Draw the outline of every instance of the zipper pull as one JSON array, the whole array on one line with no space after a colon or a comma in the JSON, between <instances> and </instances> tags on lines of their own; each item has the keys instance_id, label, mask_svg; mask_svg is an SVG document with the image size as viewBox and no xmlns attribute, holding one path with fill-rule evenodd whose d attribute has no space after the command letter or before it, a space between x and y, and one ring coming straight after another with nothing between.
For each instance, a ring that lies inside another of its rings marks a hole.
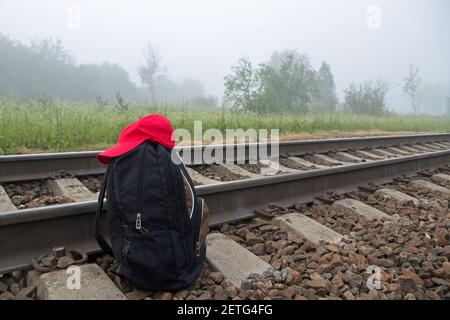
<instances>
[{"instance_id":1,"label":"zipper pull","mask_svg":"<svg viewBox=\"0 0 450 320\"><path fill-rule=\"evenodd\" d=\"M148 233L148 230L146 228L142 227L142 220L141 213L137 213L135 225L136 230L137 230L142 233Z\"/></svg>"},{"instance_id":2,"label":"zipper pull","mask_svg":"<svg viewBox=\"0 0 450 320\"><path fill-rule=\"evenodd\" d=\"M141 214L139 213L137 213L136 220L136 230L141 231L142 225L141 218Z\"/></svg>"},{"instance_id":3,"label":"zipper pull","mask_svg":"<svg viewBox=\"0 0 450 320\"><path fill-rule=\"evenodd\" d=\"M199 241L196 241L196 244L195 251L197 258L200 254L200 246Z\"/></svg>"}]
</instances>

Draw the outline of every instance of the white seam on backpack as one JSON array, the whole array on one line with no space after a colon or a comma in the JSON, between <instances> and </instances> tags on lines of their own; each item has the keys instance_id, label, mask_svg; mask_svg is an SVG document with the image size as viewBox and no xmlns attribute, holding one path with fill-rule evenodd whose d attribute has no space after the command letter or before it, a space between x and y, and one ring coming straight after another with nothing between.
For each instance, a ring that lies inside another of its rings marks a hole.
<instances>
[{"instance_id":1,"label":"white seam on backpack","mask_svg":"<svg viewBox=\"0 0 450 320\"><path fill-rule=\"evenodd\" d=\"M195 199L193 191L189 182L187 178L186 179L184 172L183 174L183 170L181 170L181 172L183 176L183 178L189 187L189 188L191 192L192 200L192 206L190 216L189 218L191 219L194 211L194 201L196 201L196 199ZM184 166L184 163L181 164Z\"/></svg>"},{"instance_id":2,"label":"white seam on backpack","mask_svg":"<svg viewBox=\"0 0 450 320\"><path fill-rule=\"evenodd\" d=\"M203 218L204 204L205 201L204 198L201 198L202 202L201 209L201 221Z\"/></svg>"},{"instance_id":3,"label":"white seam on backpack","mask_svg":"<svg viewBox=\"0 0 450 320\"><path fill-rule=\"evenodd\" d=\"M189 181L185 175L183 170L180 170L182 174L185 181L189 187L190 191L191 191L192 205L190 216L189 218L191 219L194 212L195 205L194 201L196 201L194 194L194 193L190 184ZM177 152L175 152L176 155L179 160L181 165L186 169L185 163L184 162Z\"/></svg>"}]
</instances>

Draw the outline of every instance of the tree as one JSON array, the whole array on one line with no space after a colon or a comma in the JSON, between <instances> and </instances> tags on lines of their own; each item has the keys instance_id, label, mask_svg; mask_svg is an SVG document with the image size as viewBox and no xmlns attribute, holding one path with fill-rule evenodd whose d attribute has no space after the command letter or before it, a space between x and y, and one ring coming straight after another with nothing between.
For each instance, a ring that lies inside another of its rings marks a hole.
<instances>
[{"instance_id":1,"label":"tree","mask_svg":"<svg viewBox=\"0 0 450 320\"><path fill-rule=\"evenodd\" d=\"M419 90L421 83L422 79L419 75L419 67L411 64L409 66L409 72L407 77L403 78L403 93L410 99L412 108L415 115L418 113L419 103L418 98L419 100Z\"/></svg>"},{"instance_id":2,"label":"tree","mask_svg":"<svg viewBox=\"0 0 450 320\"><path fill-rule=\"evenodd\" d=\"M99 64L83 64L78 66L72 80L72 92L67 95L72 99L84 101L90 101L96 96L100 95L104 98L111 101L116 98L116 93L120 90L121 95L129 99L137 96L137 89L134 83L130 81L128 72L117 64L105 63Z\"/></svg>"},{"instance_id":3,"label":"tree","mask_svg":"<svg viewBox=\"0 0 450 320\"><path fill-rule=\"evenodd\" d=\"M35 39L28 46L12 40L0 34L0 96L12 90L19 92L24 99L31 99L46 96L84 101L94 101L96 96L100 96L106 99L114 99L116 91L120 90L126 97L136 96L137 90L134 84L130 81L128 73L122 68L116 64L104 63L100 65L90 64L77 65L74 58L64 49L60 40L45 39L41 40Z\"/></svg>"},{"instance_id":4,"label":"tree","mask_svg":"<svg viewBox=\"0 0 450 320\"><path fill-rule=\"evenodd\" d=\"M261 74L263 86L263 101L270 106L271 112L303 112L308 110L309 105L312 100L315 86L315 73L307 56L299 54L296 50L285 50L280 53L276 52L272 55L271 59Z\"/></svg>"},{"instance_id":5,"label":"tree","mask_svg":"<svg viewBox=\"0 0 450 320\"><path fill-rule=\"evenodd\" d=\"M243 57L238 60L237 64L231 67L232 72L224 78L225 82L224 84L225 88L224 97L224 101L231 104L234 110L238 110L240 108L250 111L256 111L257 107L256 102L261 90L261 81L259 74L261 68L254 68L251 62L248 58Z\"/></svg>"},{"instance_id":6,"label":"tree","mask_svg":"<svg viewBox=\"0 0 450 320\"><path fill-rule=\"evenodd\" d=\"M146 51L147 63L141 69L143 78L148 80L151 90L147 87L137 87L130 79L128 72L119 65L105 62L100 64L76 64L75 59L66 51L60 40L44 39L34 39L30 45L24 45L5 36L0 33L0 96L14 92L18 94L24 99L35 99L43 96L89 102L96 101L98 106L103 109L103 101L115 101L118 90L123 98L134 103L154 102L160 98L169 105L182 105L188 103L191 98L205 96L202 82L188 78L178 82L167 78L159 66L159 59L155 51L150 47L150 55Z\"/></svg>"},{"instance_id":7,"label":"tree","mask_svg":"<svg viewBox=\"0 0 450 320\"><path fill-rule=\"evenodd\" d=\"M349 112L374 115L381 115L386 112L385 98L389 88L386 82L379 80L367 82L358 86L353 83L346 89L344 90L345 96L344 109Z\"/></svg>"},{"instance_id":8,"label":"tree","mask_svg":"<svg viewBox=\"0 0 450 320\"><path fill-rule=\"evenodd\" d=\"M54 40L51 38L47 38L40 40L36 38L31 41L30 48L32 51L39 55L44 59L51 62L59 62L65 64L75 64L75 58L69 54L63 46L61 39Z\"/></svg>"},{"instance_id":9,"label":"tree","mask_svg":"<svg viewBox=\"0 0 450 320\"><path fill-rule=\"evenodd\" d=\"M333 75L331 71L331 67L324 61L323 61L317 75L316 84L317 88L314 92L314 98L311 106L311 110L317 112L331 112L335 111L338 103L338 99L336 94L336 90Z\"/></svg>"},{"instance_id":10,"label":"tree","mask_svg":"<svg viewBox=\"0 0 450 320\"><path fill-rule=\"evenodd\" d=\"M158 74L161 70L160 69L160 63L161 59L156 49L149 43L146 50L144 53L144 62L138 69L138 73L140 77L143 84L147 85L150 93L152 105L156 105L156 90L155 79Z\"/></svg>"},{"instance_id":11,"label":"tree","mask_svg":"<svg viewBox=\"0 0 450 320\"><path fill-rule=\"evenodd\" d=\"M317 93L317 72L313 69L307 56L300 54L295 50L285 50L281 52L275 52L268 63L262 64L254 67L248 58L241 58L236 65L232 67L232 73L225 77L225 102L231 102L235 109L241 108L245 110L262 114L263 113L304 112L308 110L310 105ZM328 96L333 96L333 94L328 94L329 90L334 92L334 83L330 70L327 71L323 70L323 81L328 86L324 91L323 97L327 91Z\"/></svg>"},{"instance_id":12,"label":"tree","mask_svg":"<svg viewBox=\"0 0 450 320\"><path fill-rule=\"evenodd\" d=\"M308 110L309 105L313 98L316 85L315 78L316 73L313 69L307 56L300 54L295 50L285 50L280 53L276 52L272 55L271 59L268 64L268 71L262 74L267 77L264 79L265 87L265 100L269 100L271 105L272 111L303 112Z\"/></svg>"}]
</instances>

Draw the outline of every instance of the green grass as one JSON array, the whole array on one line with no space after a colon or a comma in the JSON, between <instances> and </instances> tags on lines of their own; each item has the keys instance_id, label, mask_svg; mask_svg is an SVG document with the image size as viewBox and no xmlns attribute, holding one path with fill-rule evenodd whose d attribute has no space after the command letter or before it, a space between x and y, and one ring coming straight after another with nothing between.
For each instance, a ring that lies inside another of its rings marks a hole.
<instances>
[{"instance_id":1,"label":"green grass","mask_svg":"<svg viewBox=\"0 0 450 320\"><path fill-rule=\"evenodd\" d=\"M407 132L450 132L450 118L427 116L408 116L392 115L380 117L338 113L322 115L313 114L303 115L275 115L259 116L252 114L241 114L235 115L228 111L222 113L220 109L214 110L162 108L155 107L135 106L130 107L128 111L121 111L111 106L100 107L95 104L85 104L73 102L44 100L27 103L0 100L0 154L11 154L36 151L40 152L80 150L99 150L115 143L121 130L129 124L143 116L153 113L161 113L169 118L175 128L186 128L192 131L194 120L202 120L203 130L211 128L217 128L223 131L227 128L258 129L266 129L279 128L282 135L290 135L303 133L313 135L322 132L348 133L360 131Z\"/></svg>"}]
</instances>

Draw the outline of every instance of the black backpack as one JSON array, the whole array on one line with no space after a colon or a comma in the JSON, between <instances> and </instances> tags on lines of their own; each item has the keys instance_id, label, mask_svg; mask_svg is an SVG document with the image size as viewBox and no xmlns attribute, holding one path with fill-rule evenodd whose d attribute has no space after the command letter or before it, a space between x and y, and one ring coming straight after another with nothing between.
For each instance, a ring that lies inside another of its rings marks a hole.
<instances>
[{"instance_id":1,"label":"black backpack","mask_svg":"<svg viewBox=\"0 0 450 320\"><path fill-rule=\"evenodd\" d=\"M114 256L116 260L114 272L130 281L134 288L149 291L176 291L189 286L199 275L205 258L206 250L205 241L208 228L208 211L202 198L197 197L194 186L183 163L177 154L180 164L175 164L171 158L171 151L160 144L147 141L130 151L111 161L107 168L99 196L95 225L95 236L100 247L106 252ZM101 215L105 189L107 198L108 230L112 248L103 237L101 231Z\"/></svg>"}]
</instances>

